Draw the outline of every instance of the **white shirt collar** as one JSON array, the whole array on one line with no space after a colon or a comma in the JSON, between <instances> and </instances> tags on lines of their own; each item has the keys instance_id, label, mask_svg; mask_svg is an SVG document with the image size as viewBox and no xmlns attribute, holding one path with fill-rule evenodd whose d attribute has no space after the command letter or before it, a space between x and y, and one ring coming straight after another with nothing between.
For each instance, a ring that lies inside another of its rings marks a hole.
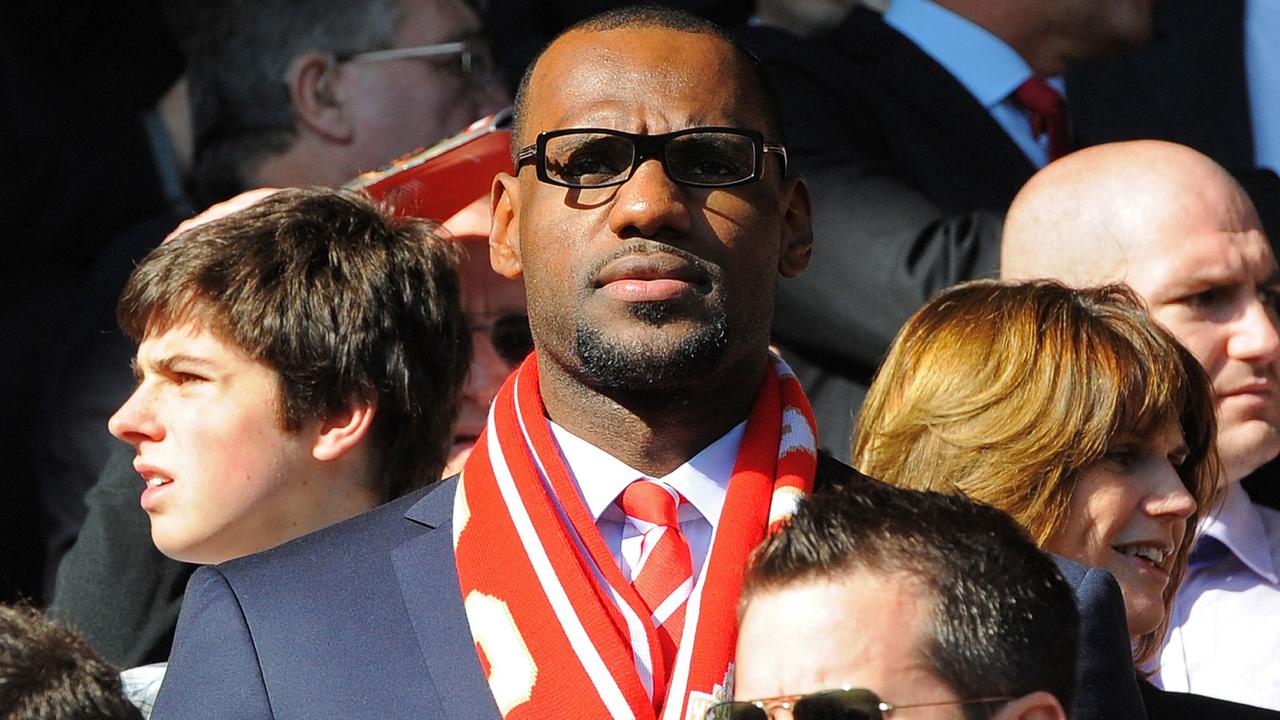
<instances>
[{"instance_id":1,"label":"white shirt collar","mask_svg":"<svg viewBox=\"0 0 1280 720\"><path fill-rule=\"evenodd\" d=\"M717 527L727 488L745 431L745 420L668 474L657 479L677 490L713 527ZM648 475L627 465L604 451L548 419L552 431L580 494L597 523L606 512L616 508L615 501L630 482Z\"/></svg>"},{"instance_id":2,"label":"white shirt collar","mask_svg":"<svg viewBox=\"0 0 1280 720\"><path fill-rule=\"evenodd\" d=\"M894 0L883 16L886 23L903 34L948 71L989 111L1007 99L1026 80L1035 73L1017 52L994 34L965 18L928 0ZM1049 83L1062 94L1064 87L1060 77L1048 78Z\"/></svg>"},{"instance_id":3,"label":"white shirt collar","mask_svg":"<svg viewBox=\"0 0 1280 720\"><path fill-rule=\"evenodd\" d=\"M1263 521L1257 509L1240 483L1230 482L1222 505L1212 514L1204 518L1200 525L1201 534L1218 540L1233 554L1253 571L1273 584L1280 583Z\"/></svg>"}]
</instances>

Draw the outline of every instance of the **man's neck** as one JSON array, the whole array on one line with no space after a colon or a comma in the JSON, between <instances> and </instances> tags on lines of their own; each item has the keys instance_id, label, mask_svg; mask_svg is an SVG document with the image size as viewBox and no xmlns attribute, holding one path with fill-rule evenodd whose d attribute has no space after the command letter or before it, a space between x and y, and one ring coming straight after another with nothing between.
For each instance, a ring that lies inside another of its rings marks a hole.
<instances>
[{"instance_id":1,"label":"man's neck","mask_svg":"<svg viewBox=\"0 0 1280 720\"><path fill-rule=\"evenodd\" d=\"M1051 27L1046 27L1038 13L1028 12L1026 7L1018 7L1025 0L1016 0L1012 3L987 0L932 0L938 5L944 7L978 25L997 37L1019 54L1031 69L1042 78L1060 75L1067 70L1068 43Z\"/></svg>"},{"instance_id":2,"label":"man's neck","mask_svg":"<svg viewBox=\"0 0 1280 720\"><path fill-rule=\"evenodd\" d=\"M314 185L336 187L354 178L356 173L339 170L337 161L324 151L316 148L306 137L299 137L288 149L280 153L266 156L251 173L257 186L272 187L297 187Z\"/></svg>"},{"instance_id":3,"label":"man's neck","mask_svg":"<svg viewBox=\"0 0 1280 720\"><path fill-rule=\"evenodd\" d=\"M767 358L762 354L759 359L741 367L720 372L716 378L678 388L623 391L590 387L552 361L540 364L539 380L543 402L549 416L562 427L630 466L653 477L661 477L674 470L748 417L767 368Z\"/></svg>"}]
</instances>

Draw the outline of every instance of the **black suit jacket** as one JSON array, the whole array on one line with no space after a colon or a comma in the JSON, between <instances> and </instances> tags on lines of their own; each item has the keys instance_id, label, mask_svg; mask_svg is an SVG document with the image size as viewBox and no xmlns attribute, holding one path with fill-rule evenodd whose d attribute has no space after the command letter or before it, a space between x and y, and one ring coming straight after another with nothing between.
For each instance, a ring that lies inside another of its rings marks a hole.
<instances>
[{"instance_id":1,"label":"black suit jacket","mask_svg":"<svg viewBox=\"0 0 1280 720\"><path fill-rule=\"evenodd\" d=\"M84 498L89 511L77 540L60 563L49 615L72 626L100 655L118 667L130 667L167 660L185 586L196 566L167 558L152 543L149 518L138 500L144 484L132 465L134 450L120 442L118 450L110 457L97 482Z\"/></svg>"},{"instance_id":2,"label":"black suit jacket","mask_svg":"<svg viewBox=\"0 0 1280 720\"><path fill-rule=\"evenodd\" d=\"M1198 720L1210 718L1214 720L1274 720L1280 717L1280 712L1251 706L1211 697L1187 693L1164 691L1145 681L1140 681L1139 685L1149 720Z\"/></svg>"},{"instance_id":3,"label":"black suit jacket","mask_svg":"<svg viewBox=\"0 0 1280 720\"><path fill-rule=\"evenodd\" d=\"M1132 658L1123 599L1117 582L1106 570L1087 566L1058 556L1052 557L1074 594L1080 618L1079 635L1079 655L1077 665L1077 694L1072 717L1094 720L1142 720L1146 715Z\"/></svg>"}]
</instances>

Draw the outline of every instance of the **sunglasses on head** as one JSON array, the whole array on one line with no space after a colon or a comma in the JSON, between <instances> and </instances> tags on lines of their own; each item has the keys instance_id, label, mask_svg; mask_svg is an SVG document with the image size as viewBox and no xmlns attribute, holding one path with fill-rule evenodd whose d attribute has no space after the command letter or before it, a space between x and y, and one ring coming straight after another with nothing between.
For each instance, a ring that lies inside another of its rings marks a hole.
<instances>
[{"instance_id":1,"label":"sunglasses on head","mask_svg":"<svg viewBox=\"0 0 1280 720\"><path fill-rule=\"evenodd\" d=\"M498 317L488 324L478 323L470 325L473 332L485 334L495 353L512 367L519 365L533 350L533 343L527 314L506 314Z\"/></svg>"},{"instance_id":2,"label":"sunglasses on head","mask_svg":"<svg viewBox=\"0 0 1280 720\"><path fill-rule=\"evenodd\" d=\"M845 687L802 695L794 695L743 701L722 702L712 706L704 716L704 720L769 720L775 710L786 710L794 720L882 720L889 713L898 709L965 704L995 703L1009 701L1012 697L990 697L973 699L896 705L883 701L873 691L860 688Z\"/></svg>"}]
</instances>

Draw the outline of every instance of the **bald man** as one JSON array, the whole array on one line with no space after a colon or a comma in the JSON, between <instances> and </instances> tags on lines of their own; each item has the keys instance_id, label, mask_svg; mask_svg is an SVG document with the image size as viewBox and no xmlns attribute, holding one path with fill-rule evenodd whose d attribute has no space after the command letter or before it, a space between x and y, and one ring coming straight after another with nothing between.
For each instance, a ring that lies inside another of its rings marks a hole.
<instances>
[{"instance_id":1,"label":"bald man","mask_svg":"<svg viewBox=\"0 0 1280 720\"><path fill-rule=\"evenodd\" d=\"M1238 481L1280 453L1280 345L1276 318L1277 263L1251 201L1234 179L1208 157L1183 146L1155 140L1103 145L1077 152L1045 167L1017 194L1006 219L1001 256L1002 278L1052 277L1077 286L1126 281L1146 301L1152 315L1198 357L1213 381L1225 501L1206 518L1187 575L1174 602L1171 626L1154 680L1167 689L1189 691L1280 710L1280 513L1252 503Z\"/></svg>"}]
</instances>

